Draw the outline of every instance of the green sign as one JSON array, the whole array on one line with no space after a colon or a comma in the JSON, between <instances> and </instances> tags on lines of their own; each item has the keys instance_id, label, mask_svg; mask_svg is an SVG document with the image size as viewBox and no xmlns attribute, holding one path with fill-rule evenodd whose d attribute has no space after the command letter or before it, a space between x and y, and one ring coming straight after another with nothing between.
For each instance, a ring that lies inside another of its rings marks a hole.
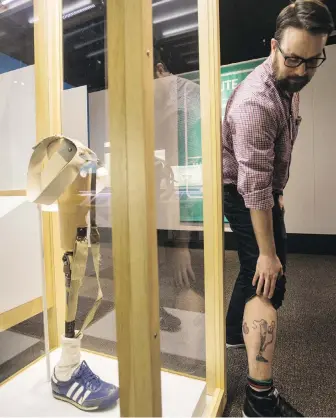
<instances>
[{"instance_id":1,"label":"green sign","mask_svg":"<svg viewBox=\"0 0 336 418\"><path fill-rule=\"evenodd\" d=\"M188 166L184 173L183 180L179 182L180 206L180 218L181 222L203 222L203 199L202 168L202 151L201 122L200 117L196 120L188 119L188 109L180 109L178 118L179 122L178 138L179 148L179 167ZM221 86L222 108L222 119L224 116L227 102L233 91L254 69L264 61L264 58L221 67ZM199 84L199 72L192 72L179 76ZM191 97L190 102L193 103Z\"/></svg>"}]
</instances>

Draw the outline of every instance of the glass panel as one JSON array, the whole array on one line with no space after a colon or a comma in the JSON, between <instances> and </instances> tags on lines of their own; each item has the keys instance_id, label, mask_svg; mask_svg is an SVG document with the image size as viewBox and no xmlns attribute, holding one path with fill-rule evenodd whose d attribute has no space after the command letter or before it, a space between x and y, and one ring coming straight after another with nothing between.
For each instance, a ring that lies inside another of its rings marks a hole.
<instances>
[{"instance_id":1,"label":"glass panel","mask_svg":"<svg viewBox=\"0 0 336 418\"><path fill-rule=\"evenodd\" d=\"M42 305L43 262L40 215L36 205L27 202L25 196L27 168L32 148L36 143L35 118L34 28L29 20L33 13L33 1L10 2L5 0L0 8L0 141L1 155L0 178L0 228L1 232L0 255L1 276L0 281L0 384L44 353L44 339Z\"/></svg>"},{"instance_id":2,"label":"glass panel","mask_svg":"<svg viewBox=\"0 0 336 418\"><path fill-rule=\"evenodd\" d=\"M2 152L2 165L3 174L0 179L0 190L26 189L26 171L31 153L31 149L35 144L35 111L34 100L35 96L34 67L34 46L33 25L28 22L33 13L32 0L23 2L6 2L0 13L0 87L1 91L0 100L0 144Z\"/></svg>"},{"instance_id":3,"label":"glass panel","mask_svg":"<svg viewBox=\"0 0 336 418\"><path fill-rule=\"evenodd\" d=\"M105 77L106 49L105 51L106 36L105 31L106 7L103 2L87 2L63 0L63 16L64 32L63 36L64 56L64 92L63 115L63 133L66 137L75 139L91 149L97 156L104 167L106 176L97 182L97 194L94 200L96 209L96 220L100 236L100 281L103 294L103 298L92 322L85 331L82 347L96 352L116 356L116 339L113 280L112 249L112 237L110 213L111 196L109 184L109 147L106 116L107 112L107 82ZM80 327L97 296L97 285L93 260L90 254L82 287L80 288L78 311L76 319L76 327ZM89 194L88 183L85 190ZM111 376L107 376L107 380L111 382Z\"/></svg>"},{"instance_id":4,"label":"glass panel","mask_svg":"<svg viewBox=\"0 0 336 418\"><path fill-rule=\"evenodd\" d=\"M161 345L163 367L186 374L205 377L205 324L204 301L204 258L202 234L203 228L203 210L202 149L200 106L198 31L198 0L189 0L184 2L172 1L153 1L154 64L155 152L157 225L159 264Z\"/></svg>"}]
</instances>

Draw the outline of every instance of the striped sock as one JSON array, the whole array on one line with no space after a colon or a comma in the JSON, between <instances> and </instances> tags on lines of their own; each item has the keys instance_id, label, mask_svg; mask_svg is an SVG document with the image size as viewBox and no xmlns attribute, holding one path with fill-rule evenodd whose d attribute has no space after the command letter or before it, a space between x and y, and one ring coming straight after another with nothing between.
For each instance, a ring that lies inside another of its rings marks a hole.
<instances>
[{"instance_id":1,"label":"striped sock","mask_svg":"<svg viewBox=\"0 0 336 418\"><path fill-rule=\"evenodd\" d=\"M267 380L260 380L254 379L249 376L247 378L248 384L252 389L258 392L265 392L270 390L273 386L273 379Z\"/></svg>"}]
</instances>

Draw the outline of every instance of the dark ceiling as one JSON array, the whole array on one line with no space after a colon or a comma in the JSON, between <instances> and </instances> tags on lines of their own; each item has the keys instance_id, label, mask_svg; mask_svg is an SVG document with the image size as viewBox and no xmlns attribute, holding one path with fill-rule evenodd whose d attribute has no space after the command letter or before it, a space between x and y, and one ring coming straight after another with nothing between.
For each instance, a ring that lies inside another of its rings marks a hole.
<instances>
[{"instance_id":1,"label":"dark ceiling","mask_svg":"<svg viewBox=\"0 0 336 418\"><path fill-rule=\"evenodd\" d=\"M106 87L105 72L105 22L106 0L63 0L64 51L64 80L74 86L87 85L90 91L100 90ZM274 33L276 17L282 8L289 4L289 0L220 0L221 64L225 64L268 56L270 40ZM153 0L153 27L155 48L172 73L178 74L198 69L197 0ZM2 0L3 8L0 7L0 51L29 65L34 63L33 42L33 0ZM329 7L336 22L336 0L326 0L325 2ZM336 43L336 36L333 36L328 43Z\"/></svg>"}]
</instances>

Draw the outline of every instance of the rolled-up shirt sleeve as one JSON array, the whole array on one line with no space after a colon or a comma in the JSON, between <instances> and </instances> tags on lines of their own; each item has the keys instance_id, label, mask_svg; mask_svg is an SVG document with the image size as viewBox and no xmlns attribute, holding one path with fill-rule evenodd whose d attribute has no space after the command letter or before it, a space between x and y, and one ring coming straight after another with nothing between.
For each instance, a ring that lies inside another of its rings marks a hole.
<instances>
[{"instance_id":1,"label":"rolled-up shirt sleeve","mask_svg":"<svg viewBox=\"0 0 336 418\"><path fill-rule=\"evenodd\" d=\"M243 196L246 207L251 209L262 210L270 209L274 206L273 189L272 191L274 163L274 149L277 130L277 125L276 116L272 108L265 106L260 99L251 98L234 107L231 111L229 117L229 123L232 136L234 152L238 165L238 177L237 184L238 192Z\"/></svg>"}]
</instances>

